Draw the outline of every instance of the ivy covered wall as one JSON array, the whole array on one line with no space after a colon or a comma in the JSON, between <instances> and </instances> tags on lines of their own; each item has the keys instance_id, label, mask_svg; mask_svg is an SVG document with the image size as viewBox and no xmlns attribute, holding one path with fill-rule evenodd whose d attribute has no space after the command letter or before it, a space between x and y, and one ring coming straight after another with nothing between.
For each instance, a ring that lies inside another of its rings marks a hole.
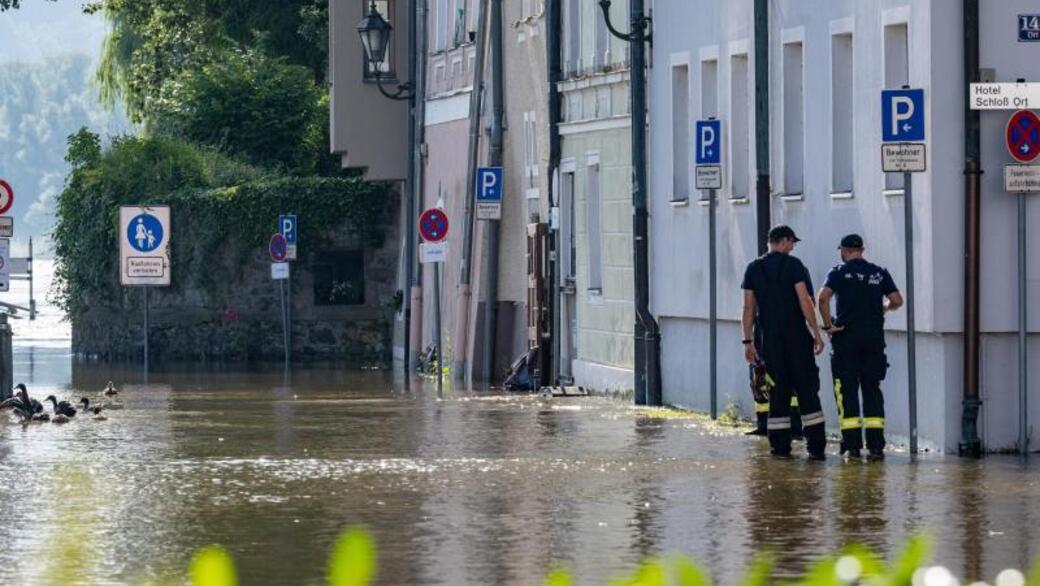
<instances>
[{"instance_id":1,"label":"ivy covered wall","mask_svg":"<svg viewBox=\"0 0 1040 586\"><path fill-rule=\"evenodd\" d=\"M118 214L120 205L168 204L172 213L171 259L172 286L150 290L152 357L161 360L264 360L282 357L279 284L271 279L267 245L280 213L295 213L299 218L299 260L292 265L293 353L300 360L337 360L362 365L384 365L390 361L391 321L397 305L397 195L383 187L352 178L283 176L249 166L176 139L123 137L103 151L97 136L85 131L71 137L68 158L73 170L58 201L58 220L54 235L58 265L55 297L72 321L74 352L112 359L139 357L142 350L143 290L120 286L118 270Z\"/></svg>"}]
</instances>

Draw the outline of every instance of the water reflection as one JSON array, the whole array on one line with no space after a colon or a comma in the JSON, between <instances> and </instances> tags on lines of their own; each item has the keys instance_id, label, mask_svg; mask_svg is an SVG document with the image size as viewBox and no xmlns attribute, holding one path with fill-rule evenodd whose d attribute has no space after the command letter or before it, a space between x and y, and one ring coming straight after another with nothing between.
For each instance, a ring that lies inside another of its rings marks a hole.
<instances>
[{"instance_id":1,"label":"water reflection","mask_svg":"<svg viewBox=\"0 0 1040 586\"><path fill-rule=\"evenodd\" d=\"M971 578L991 578L1006 566L1025 567L1040 545L1030 526L1040 483L1036 465L994 456L980 463L933 457L913 463L897 454L884 463L813 463L769 458L765 443L698 419L671 418L602 399L547 400L530 396L505 396L451 389L444 399L437 398L436 382L415 380L406 393L390 374L303 367L289 374L278 368L231 369L169 366L155 370L147 386L133 367L71 363L67 351L38 349L20 354L17 378L27 380L34 395L95 396L109 379L119 383L126 408L102 422L81 419L67 426L17 426L0 420L0 543L0 566L11 583L52 583L66 559L84 583L136 583L180 577L193 551L210 542L226 543L239 563L244 583L320 584L329 545L344 526L359 523L372 528L380 548L381 584L538 584L547 569L559 562L574 568L584 583L598 584L632 567L642 556L679 551L706 562L721 583L734 583L755 554L772 549L784 574L794 576L813 560L850 541L869 543L890 555L912 532L925 527L937 537L937 559Z\"/></svg>"}]
</instances>

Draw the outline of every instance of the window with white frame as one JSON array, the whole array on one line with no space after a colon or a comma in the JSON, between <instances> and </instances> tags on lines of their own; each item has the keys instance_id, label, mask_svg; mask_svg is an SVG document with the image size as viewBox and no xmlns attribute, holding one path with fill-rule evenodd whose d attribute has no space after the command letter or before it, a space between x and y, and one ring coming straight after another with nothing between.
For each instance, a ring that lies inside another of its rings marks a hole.
<instances>
[{"instance_id":1,"label":"window with white frame","mask_svg":"<svg viewBox=\"0 0 1040 586\"><path fill-rule=\"evenodd\" d=\"M453 17L453 29L452 36L453 46L457 47L466 42L467 24L467 5L466 0L454 0Z\"/></svg>"},{"instance_id":2,"label":"window with white frame","mask_svg":"<svg viewBox=\"0 0 1040 586\"><path fill-rule=\"evenodd\" d=\"M569 77L577 76L582 68L582 61L581 48L582 44L581 23L582 0L567 0L565 19L566 23L566 50L565 75Z\"/></svg>"},{"instance_id":3,"label":"window with white frame","mask_svg":"<svg viewBox=\"0 0 1040 586\"><path fill-rule=\"evenodd\" d=\"M701 107L700 112L702 120L714 117L718 118L718 61L715 59L701 61L701 86L700 100Z\"/></svg>"},{"instance_id":4,"label":"window with white frame","mask_svg":"<svg viewBox=\"0 0 1040 586\"><path fill-rule=\"evenodd\" d=\"M730 123L731 175L731 197L738 199L747 199L749 194L749 99L748 78L749 74L748 55L744 53L731 55L731 86Z\"/></svg>"},{"instance_id":5,"label":"window with white frame","mask_svg":"<svg viewBox=\"0 0 1040 586\"><path fill-rule=\"evenodd\" d=\"M801 195L804 190L804 142L803 45L800 41L783 44L783 143L784 195Z\"/></svg>"},{"instance_id":6,"label":"window with white frame","mask_svg":"<svg viewBox=\"0 0 1040 586\"><path fill-rule=\"evenodd\" d=\"M449 17L451 0L436 0L435 11L435 29L434 33L435 45L435 50L446 50L448 47L448 28L451 21Z\"/></svg>"},{"instance_id":7,"label":"window with white frame","mask_svg":"<svg viewBox=\"0 0 1040 586\"><path fill-rule=\"evenodd\" d=\"M610 62L610 44L609 42L610 34L607 28L605 19L599 9L598 5L594 5L592 12L592 17L594 21L594 52L592 60L592 66L595 71L602 71Z\"/></svg>"},{"instance_id":8,"label":"window with white frame","mask_svg":"<svg viewBox=\"0 0 1040 586\"><path fill-rule=\"evenodd\" d=\"M539 168L536 111L528 111L523 114L524 130L524 142L525 146L524 155L525 162L524 166L525 180L525 189L530 190L536 189L538 185Z\"/></svg>"},{"instance_id":9,"label":"window with white frame","mask_svg":"<svg viewBox=\"0 0 1040 586\"><path fill-rule=\"evenodd\" d=\"M598 158L590 159L586 167L585 204L586 212L586 230L588 270L588 279L587 290L594 292L601 292L603 287L601 206L600 181L600 168Z\"/></svg>"},{"instance_id":10,"label":"window with white frame","mask_svg":"<svg viewBox=\"0 0 1040 586\"><path fill-rule=\"evenodd\" d=\"M854 71L853 38L851 33L833 34L831 45L831 108L832 130L832 193L852 193L854 189L854 156L853 97Z\"/></svg>"},{"instance_id":11,"label":"window with white frame","mask_svg":"<svg viewBox=\"0 0 1040 586\"><path fill-rule=\"evenodd\" d=\"M683 63L672 66L671 90L672 175L673 179L672 201L687 201L689 197L689 169L690 165L689 156L690 128L689 101L689 64Z\"/></svg>"},{"instance_id":12,"label":"window with white frame","mask_svg":"<svg viewBox=\"0 0 1040 586\"><path fill-rule=\"evenodd\" d=\"M906 23L899 23L884 26L884 61L885 87L891 89L897 89L909 84L908 37L908 28ZM885 190L902 190L904 186L902 173L885 173Z\"/></svg>"}]
</instances>

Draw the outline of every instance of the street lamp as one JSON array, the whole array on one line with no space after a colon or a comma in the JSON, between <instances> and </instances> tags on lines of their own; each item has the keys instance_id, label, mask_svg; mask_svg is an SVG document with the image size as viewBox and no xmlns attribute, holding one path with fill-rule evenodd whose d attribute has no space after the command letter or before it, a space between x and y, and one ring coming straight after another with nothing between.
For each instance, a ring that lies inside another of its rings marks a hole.
<instances>
[{"instance_id":1,"label":"street lamp","mask_svg":"<svg viewBox=\"0 0 1040 586\"><path fill-rule=\"evenodd\" d=\"M414 96L414 88L411 82L399 84L396 93L392 94L386 91L382 84L382 76L380 68L385 59L393 26L388 23L378 11L374 0L370 4L369 13L361 20L357 28L361 40L366 62L371 70L375 72L374 78L381 93L388 98L395 100L411 100Z\"/></svg>"}]
</instances>

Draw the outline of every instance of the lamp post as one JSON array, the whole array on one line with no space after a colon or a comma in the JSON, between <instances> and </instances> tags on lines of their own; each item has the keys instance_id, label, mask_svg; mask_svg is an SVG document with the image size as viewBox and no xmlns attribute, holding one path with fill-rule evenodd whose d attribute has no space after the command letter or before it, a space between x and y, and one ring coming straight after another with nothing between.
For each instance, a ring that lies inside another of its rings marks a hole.
<instances>
[{"instance_id":1,"label":"lamp post","mask_svg":"<svg viewBox=\"0 0 1040 586\"><path fill-rule=\"evenodd\" d=\"M630 0L630 32L624 34L614 27L610 18L611 0L599 0L607 28L616 37L630 43L631 65L630 76L631 80L632 156L633 237L635 288L635 322L634 326L635 348L635 400L637 404L655 406L662 404L659 357L660 333L658 325L649 308L649 264L648 259L649 237L648 228L647 141L646 126L647 104L646 69L646 44L652 44L651 18L644 15L644 0Z\"/></svg>"},{"instance_id":2,"label":"lamp post","mask_svg":"<svg viewBox=\"0 0 1040 586\"><path fill-rule=\"evenodd\" d=\"M407 177L407 218L404 229L406 237L406 286L409 290L403 295L404 325L403 332L403 359L404 383L406 387L410 384L411 362L412 289L418 286L415 258L417 214L416 204L419 199L418 181L421 171L421 162L418 158L416 145L419 131L416 113L417 97L416 84L419 53L417 23L418 11L417 0L411 0L409 70L410 81L398 85L394 93L388 92L383 85L383 77L380 68L386 57L393 28L379 12L374 0L370 4L368 13L357 26L363 49L366 67L375 73L374 77L379 91L390 100L409 101L409 161Z\"/></svg>"}]
</instances>

